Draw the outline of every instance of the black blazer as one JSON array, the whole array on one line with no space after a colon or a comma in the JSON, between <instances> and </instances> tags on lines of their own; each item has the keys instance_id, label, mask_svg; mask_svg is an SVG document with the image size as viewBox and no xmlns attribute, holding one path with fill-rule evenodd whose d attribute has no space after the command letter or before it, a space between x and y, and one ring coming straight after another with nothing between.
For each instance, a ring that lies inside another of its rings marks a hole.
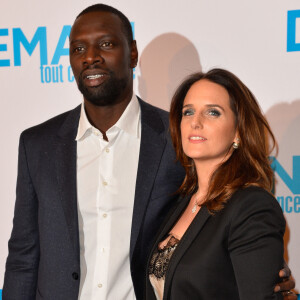
<instances>
[{"instance_id":1,"label":"black blazer","mask_svg":"<svg viewBox=\"0 0 300 300\"><path fill-rule=\"evenodd\" d=\"M279 279L278 274L283 265L283 238L285 227L285 222L281 208L275 198L263 189L256 187L250 187L236 192L221 212L212 215L203 206L182 238L171 258L165 280L164 299L180 300L184 299L195 300L203 299L224 300L247 299L251 300L270 299L281 299L281 294L273 294L273 288ZM186 207L190 199L186 197L178 206L163 226L152 250L150 258L157 244L164 239L176 222ZM146 276L146 300L152 300L156 299L148 276ZM147 270L150 265L148 260Z\"/></svg>"},{"instance_id":2,"label":"black blazer","mask_svg":"<svg viewBox=\"0 0 300 300\"><path fill-rule=\"evenodd\" d=\"M80 105L73 110L65 113L27 130L22 133L20 139L16 200L12 234L9 243L9 254L7 260L3 291L3 300L31 300L35 299L62 300L78 299L80 272L80 261L77 204L76 171L76 136L80 114ZM137 298L142 300L144 283L146 262L153 240L166 213L174 203L174 193L182 182L184 176L184 172L181 166L175 162L175 155L168 132L168 113L152 106L139 99L141 110L141 141L130 242L130 256L132 277ZM127 151L123 151L125 160Z\"/></svg>"}]
</instances>

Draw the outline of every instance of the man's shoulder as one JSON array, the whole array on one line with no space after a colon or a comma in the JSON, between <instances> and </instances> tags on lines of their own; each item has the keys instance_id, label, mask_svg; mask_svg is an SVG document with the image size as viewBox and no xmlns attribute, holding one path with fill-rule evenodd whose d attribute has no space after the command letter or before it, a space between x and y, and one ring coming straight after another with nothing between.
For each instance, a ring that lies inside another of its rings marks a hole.
<instances>
[{"instance_id":1,"label":"man's shoulder","mask_svg":"<svg viewBox=\"0 0 300 300\"><path fill-rule=\"evenodd\" d=\"M22 132L21 136L32 136L47 135L56 134L58 131L66 121L66 120L70 119L70 122L72 122L77 126L79 119L80 113L80 109L81 105L80 105L75 108L55 116L39 124L32 127L28 128Z\"/></svg>"},{"instance_id":2,"label":"man's shoulder","mask_svg":"<svg viewBox=\"0 0 300 300\"><path fill-rule=\"evenodd\" d=\"M166 111L162 109L152 105L144 101L138 97L139 101L141 107L142 117L146 118L147 120L151 120L151 118L154 122L156 118L157 122L159 119L164 125L164 126L168 128L169 124L169 112Z\"/></svg>"},{"instance_id":3,"label":"man's shoulder","mask_svg":"<svg viewBox=\"0 0 300 300\"><path fill-rule=\"evenodd\" d=\"M147 102L146 102L139 97L138 98L139 102L142 108L146 109L146 111L153 111L161 115L165 118L168 118L169 116L169 112L166 111Z\"/></svg>"}]
</instances>

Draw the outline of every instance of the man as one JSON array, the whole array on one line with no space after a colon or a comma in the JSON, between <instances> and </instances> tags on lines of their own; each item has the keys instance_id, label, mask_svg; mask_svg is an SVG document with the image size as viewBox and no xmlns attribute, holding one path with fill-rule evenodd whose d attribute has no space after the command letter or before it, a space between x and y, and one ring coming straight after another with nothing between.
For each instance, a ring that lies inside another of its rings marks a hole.
<instances>
[{"instance_id":1,"label":"man","mask_svg":"<svg viewBox=\"0 0 300 300\"><path fill-rule=\"evenodd\" d=\"M70 61L78 86L84 97L83 105L23 132L20 138L17 192L13 229L10 241L2 299L24 300L29 299L69 300L76 299L135 299L142 299L146 272L145 267L150 247L162 221L176 199L175 192L182 182L184 175L183 169L175 161L175 156L168 133L168 116L166 112L147 104L133 94L132 69L136 66L138 59L136 43L133 39L129 20L120 12L109 6L99 4L87 8L76 18L70 34Z\"/></svg>"}]
</instances>

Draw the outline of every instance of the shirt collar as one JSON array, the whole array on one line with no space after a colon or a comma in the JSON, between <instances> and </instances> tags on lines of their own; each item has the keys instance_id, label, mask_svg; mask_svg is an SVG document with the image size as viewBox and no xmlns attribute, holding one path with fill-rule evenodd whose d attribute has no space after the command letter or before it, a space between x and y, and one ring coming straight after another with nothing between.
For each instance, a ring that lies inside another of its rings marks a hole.
<instances>
[{"instance_id":1,"label":"shirt collar","mask_svg":"<svg viewBox=\"0 0 300 300\"><path fill-rule=\"evenodd\" d=\"M140 120L140 106L137 98L135 94L134 93L131 100L129 103L120 118L113 127L109 129L108 132L114 127L116 127L120 129L137 138L139 138L139 129L138 131Z\"/></svg>"},{"instance_id":2,"label":"shirt collar","mask_svg":"<svg viewBox=\"0 0 300 300\"><path fill-rule=\"evenodd\" d=\"M106 133L108 134L116 129L120 129L137 138L139 138L140 111L140 106L137 98L135 94L133 94L131 100L127 106L125 110L119 119L112 127L108 129ZM87 117L84 107L84 101L81 106L81 110L78 128L76 137L76 141L80 140L86 136L93 130L99 131L95 127L91 125Z\"/></svg>"}]
</instances>

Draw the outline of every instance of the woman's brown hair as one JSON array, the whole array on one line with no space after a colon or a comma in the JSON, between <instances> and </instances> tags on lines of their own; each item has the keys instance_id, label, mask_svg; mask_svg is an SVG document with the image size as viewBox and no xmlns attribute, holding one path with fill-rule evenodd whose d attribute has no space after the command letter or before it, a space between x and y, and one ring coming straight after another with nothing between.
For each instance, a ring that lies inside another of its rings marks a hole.
<instances>
[{"instance_id":1,"label":"woman's brown hair","mask_svg":"<svg viewBox=\"0 0 300 300\"><path fill-rule=\"evenodd\" d=\"M239 78L227 70L219 69L213 69L206 73L199 72L191 75L178 87L172 100L170 111L170 131L177 158L185 168L186 176L179 190L180 193L184 195L195 193L198 187L198 180L195 166L193 160L185 155L182 148L180 125L182 116L182 109L184 100L187 93L191 86L196 82L204 79L220 85L226 89L230 98L230 106L236 118L236 125L239 138L239 148L234 151L228 160L219 165L210 178L210 182L208 192L204 203L211 212L218 211L222 209L227 201L238 188L242 188L252 185L260 186L270 192L273 184L273 172L270 166L268 155L276 146L276 142L273 134L267 121L263 115L256 99L249 89L243 84Z\"/></svg>"}]
</instances>

